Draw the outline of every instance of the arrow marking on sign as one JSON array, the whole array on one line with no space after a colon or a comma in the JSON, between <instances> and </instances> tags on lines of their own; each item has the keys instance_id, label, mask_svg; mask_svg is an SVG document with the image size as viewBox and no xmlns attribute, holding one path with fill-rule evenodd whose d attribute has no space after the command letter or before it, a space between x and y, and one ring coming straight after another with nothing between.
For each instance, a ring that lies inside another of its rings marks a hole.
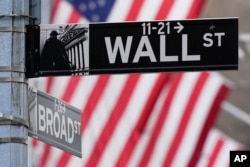
<instances>
[{"instance_id":1,"label":"arrow marking on sign","mask_svg":"<svg viewBox=\"0 0 250 167\"><path fill-rule=\"evenodd\" d=\"M184 26L179 22L177 22L177 26L174 26L174 29L177 29L177 33L180 33L184 28Z\"/></svg>"}]
</instances>

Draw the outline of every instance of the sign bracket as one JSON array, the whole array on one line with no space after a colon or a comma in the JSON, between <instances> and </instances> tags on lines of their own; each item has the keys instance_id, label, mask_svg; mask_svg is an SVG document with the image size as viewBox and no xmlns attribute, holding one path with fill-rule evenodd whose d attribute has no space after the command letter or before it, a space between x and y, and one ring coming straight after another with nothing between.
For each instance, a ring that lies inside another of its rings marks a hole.
<instances>
[{"instance_id":1,"label":"sign bracket","mask_svg":"<svg viewBox=\"0 0 250 167\"><path fill-rule=\"evenodd\" d=\"M27 78L31 78L38 77L39 74L38 73L39 69L38 64L39 66L40 48L40 41L39 43L40 37L40 27L37 25L27 25L26 28L26 66L26 76Z\"/></svg>"},{"instance_id":2,"label":"sign bracket","mask_svg":"<svg viewBox=\"0 0 250 167\"><path fill-rule=\"evenodd\" d=\"M29 127L29 123L23 119L12 115L8 115L3 113L0 113L0 125L23 125L27 127Z\"/></svg>"},{"instance_id":3,"label":"sign bracket","mask_svg":"<svg viewBox=\"0 0 250 167\"><path fill-rule=\"evenodd\" d=\"M20 72L24 73L25 72L23 68L19 66L0 66L0 72Z\"/></svg>"},{"instance_id":4,"label":"sign bracket","mask_svg":"<svg viewBox=\"0 0 250 167\"><path fill-rule=\"evenodd\" d=\"M7 138L0 138L0 144L9 143L19 143L23 144L28 145L28 143L27 139L18 137L11 137Z\"/></svg>"},{"instance_id":5,"label":"sign bracket","mask_svg":"<svg viewBox=\"0 0 250 167\"><path fill-rule=\"evenodd\" d=\"M30 78L46 76L92 75L111 74L138 73L161 72L200 71L225 70L238 70L238 18L221 18L218 19L175 20L149 21L144 22L106 23L72 24L49 25L45 24L27 26L26 41L26 54L27 70L26 77ZM198 31L194 32L194 26Z\"/></svg>"}]
</instances>

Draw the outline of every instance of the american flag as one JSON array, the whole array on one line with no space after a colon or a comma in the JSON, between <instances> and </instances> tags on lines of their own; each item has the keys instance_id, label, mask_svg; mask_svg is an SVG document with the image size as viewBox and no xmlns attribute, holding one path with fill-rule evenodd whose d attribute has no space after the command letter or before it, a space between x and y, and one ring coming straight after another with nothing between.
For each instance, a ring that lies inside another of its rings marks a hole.
<instances>
[{"instance_id":1,"label":"american flag","mask_svg":"<svg viewBox=\"0 0 250 167\"><path fill-rule=\"evenodd\" d=\"M216 167L220 167L229 166L229 154L230 150L240 150L244 149L244 146L240 144L236 141L234 140L230 137L224 134L218 130L213 128L214 129L211 129L207 138L201 155L200 156L199 161L197 166L200 167L212 167L212 166Z\"/></svg>"},{"instance_id":2,"label":"american flag","mask_svg":"<svg viewBox=\"0 0 250 167\"><path fill-rule=\"evenodd\" d=\"M177 167L188 166L193 167L206 161L201 159L205 142L217 115L221 104L229 90L229 86L221 76L216 73L202 72L194 72L190 73L170 73L119 75L107 75L80 77L54 77L39 79L38 88L71 104L81 109L82 113L82 149L83 155L81 159L41 142L32 140L33 149L32 153L34 166L41 167L64 167L68 166L87 167L111 167L115 166L119 167L170 166ZM101 22L135 21L150 20L183 19L198 17L206 0L126 0L53 0L51 23L68 23ZM205 160L210 162L209 157Z\"/></svg>"}]
</instances>

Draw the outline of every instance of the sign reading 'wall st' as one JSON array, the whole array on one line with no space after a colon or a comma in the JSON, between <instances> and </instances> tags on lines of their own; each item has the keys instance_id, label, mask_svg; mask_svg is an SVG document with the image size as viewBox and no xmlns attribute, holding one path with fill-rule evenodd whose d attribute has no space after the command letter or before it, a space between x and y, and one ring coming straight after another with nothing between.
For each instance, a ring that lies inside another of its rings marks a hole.
<instances>
[{"instance_id":1,"label":"sign reading 'wall st'","mask_svg":"<svg viewBox=\"0 0 250 167\"><path fill-rule=\"evenodd\" d=\"M55 25L40 25L40 52L39 63L37 66L37 76L58 75L80 75L103 74L130 73L158 72L179 71L227 70L238 69L238 18L224 18L222 19L185 20L173 21L155 21L137 22L115 23L97 23L82 25L83 24Z\"/></svg>"},{"instance_id":2,"label":"sign reading 'wall st'","mask_svg":"<svg viewBox=\"0 0 250 167\"><path fill-rule=\"evenodd\" d=\"M47 94L37 90L37 91L31 90L33 91L29 91L29 120L30 126L29 131L29 135L54 146L80 157L82 156L81 151L81 131L80 110L66 103L59 99L53 97Z\"/></svg>"}]
</instances>

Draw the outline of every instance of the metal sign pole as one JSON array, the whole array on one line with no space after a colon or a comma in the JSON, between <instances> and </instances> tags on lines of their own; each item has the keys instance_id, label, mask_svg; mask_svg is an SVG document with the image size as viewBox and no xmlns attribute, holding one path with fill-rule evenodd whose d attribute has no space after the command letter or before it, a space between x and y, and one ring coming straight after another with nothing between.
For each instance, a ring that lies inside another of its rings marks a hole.
<instances>
[{"instance_id":1,"label":"metal sign pole","mask_svg":"<svg viewBox=\"0 0 250 167\"><path fill-rule=\"evenodd\" d=\"M25 25L28 24L31 18L29 15L29 1L19 0L8 1L4 0L0 0L0 93L1 97L0 104L0 162L1 166L8 167L16 166L25 167L28 165L27 149L28 150L27 144L28 134L28 114L27 99L28 85L25 76Z\"/></svg>"}]
</instances>

